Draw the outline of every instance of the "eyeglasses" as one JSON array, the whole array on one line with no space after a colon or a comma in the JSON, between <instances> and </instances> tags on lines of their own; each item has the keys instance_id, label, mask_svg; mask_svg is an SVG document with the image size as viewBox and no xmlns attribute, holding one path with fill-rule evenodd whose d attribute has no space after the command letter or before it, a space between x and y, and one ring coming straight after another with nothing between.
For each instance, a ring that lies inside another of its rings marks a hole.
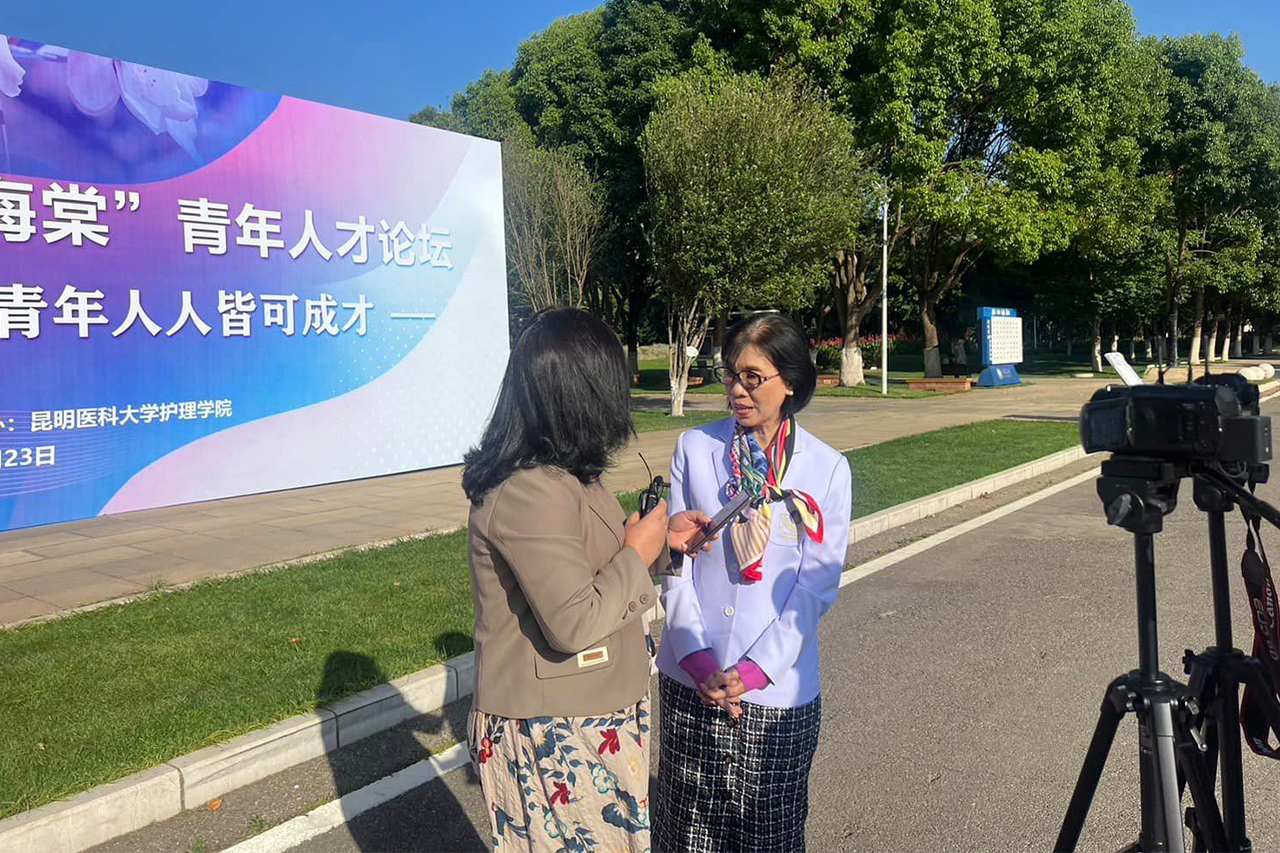
<instances>
[{"instance_id":1,"label":"eyeglasses","mask_svg":"<svg viewBox=\"0 0 1280 853\"><path fill-rule=\"evenodd\" d=\"M715 373L717 378L723 385L728 386L736 382L749 392L757 389L761 384L779 376L780 374L765 377L753 371L745 371L740 374L727 367L722 366L716 369Z\"/></svg>"}]
</instances>

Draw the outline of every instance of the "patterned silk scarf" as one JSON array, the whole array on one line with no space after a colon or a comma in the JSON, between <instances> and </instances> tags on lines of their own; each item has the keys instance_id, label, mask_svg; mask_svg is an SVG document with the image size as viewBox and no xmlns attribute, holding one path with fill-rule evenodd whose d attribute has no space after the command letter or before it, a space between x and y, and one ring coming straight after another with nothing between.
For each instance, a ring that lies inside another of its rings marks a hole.
<instances>
[{"instance_id":1,"label":"patterned silk scarf","mask_svg":"<svg viewBox=\"0 0 1280 853\"><path fill-rule=\"evenodd\" d=\"M762 561L773 527L773 503L783 502L793 522L804 530L813 541L822 543L824 535L823 515L815 499L805 492L781 487L794 450L796 428L794 417L784 418L768 451L762 450L753 435L738 424L730 448L731 479L728 485L729 498L733 498L744 490L751 495L754 512L749 512L747 518L731 525L730 534L741 569L741 576L744 583L762 580Z\"/></svg>"}]
</instances>

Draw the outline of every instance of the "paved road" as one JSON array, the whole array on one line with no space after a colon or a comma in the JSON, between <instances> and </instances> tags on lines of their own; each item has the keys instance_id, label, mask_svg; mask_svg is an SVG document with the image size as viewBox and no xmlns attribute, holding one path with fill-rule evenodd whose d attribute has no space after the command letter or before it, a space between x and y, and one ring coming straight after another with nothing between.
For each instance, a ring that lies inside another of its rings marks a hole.
<instances>
[{"instance_id":1,"label":"paved road","mask_svg":"<svg viewBox=\"0 0 1280 853\"><path fill-rule=\"evenodd\" d=\"M1032 850L1051 846L1091 733L1104 688L1112 677L1137 665L1131 537L1105 525L1091 481L1069 489L846 586L821 627L825 713L822 741L813 773L809 843L812 850ZM464 768L297 847L300 851L482 850L485 821L477 787ZM1212 629L1205 526L1184 483L1182 503L1156 542L1161 658L1165 670L1179 676L1182 649L1208 645ZM321 762L228 797L225 831L215 831L218 815L191 812L164 834L158 829L114 849L186 849L198 830L214 850L245 835L244 815L257 808L271 824L288 816L289 785L332 785L335 774L349 791L372 774ZM1137 823L1136 726L1130 719L1122 729L1085 830L1081 850L1114 850L1134 840ZM1245 752L1250 834L1258 850L1280 850L1280 765ZM1251 643L1247 606L1233 570L1233 602L1238 645ZM423 732L392 734L388 750L402 755L426 742ZM459 735L462 707L455 706L428 736ZM1237 517L1227 527L1232 565L1237 565L1244 527ZM937 521L912 531L896 531L892 545L936 530ZM1280 504L1280 486L1267 485L1259 492Z\"/></svg>"}]
</instances>

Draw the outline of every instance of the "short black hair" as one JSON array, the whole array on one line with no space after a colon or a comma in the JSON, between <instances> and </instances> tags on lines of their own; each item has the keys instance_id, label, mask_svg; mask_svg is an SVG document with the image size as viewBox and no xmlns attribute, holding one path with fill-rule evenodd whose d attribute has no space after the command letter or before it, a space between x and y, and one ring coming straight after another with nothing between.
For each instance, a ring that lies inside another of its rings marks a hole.
<instances>
[{"instance_id":1,"label":"short black hair","mask_svg":"<svg viewBox=\"0 0 1280 853\"><path fill-rule=\"evenodd\" d=\"M630 411L630 385L624 353L619 339L605 323L583 310L559 308L536 313L523 329L512 350L493 412L478 446L466 453L461 484L471 503L480 504L486 495L518 470L549 465L565 470L587 485L599 480L615 453L625 448L634 433Z\"/></svg>"},{"instance_id":2,"label":"short black hair","mask_svg":"<svg viewBox=\"0 0 1280 853\"><path fill-rule=\"evenodd\" d=\"M763 352L776 367L783 380L793 392L783 403L782 411L786 415L793 415L804 409L812 397L817 383L817 370L810 356L808 341L799 326L788 317L776 314L757 314L743 319L729 329L722 348L722 358L725 365L735 366L738 357L747 346L754 345Z\"/></svg>"}]
</instances>

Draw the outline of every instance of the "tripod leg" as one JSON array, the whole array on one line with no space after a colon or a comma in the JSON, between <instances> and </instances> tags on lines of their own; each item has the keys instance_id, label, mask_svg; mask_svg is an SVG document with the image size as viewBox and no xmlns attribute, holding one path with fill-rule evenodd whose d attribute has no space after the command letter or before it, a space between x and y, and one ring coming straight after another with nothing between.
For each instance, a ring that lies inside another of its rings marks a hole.
<instances>
[{"instance_id":1,"label":"tripod leg","mask_svg":"<svg viewBox=\"0 0 1280 853\"><path fill-rule=\"evenodd\" d=\"M1194 729L1199 731L1203 740L1202 763L1209 780L1216 780L1218 753L1218 728L1211 722L1205 726L1205 710L1214 707L1217 696L1219 678L1218 665L1207 655L1196 655L1188 650L1184 658L1185 670L1189 675L1187 692L1194 704L1190 706L1200 710L1194 715L1185 704L1182 712L1188 735ZM1183 789L1184 772L1180 761L1180 793Z\"/></svg>"},{"instance_id":2,"label":"tripod leg","mask_svg":"<svg viewBox=\"0 0 1280 853\"><path fill-rule=\"evenodd\" d=\"M1151 698L1149 707L1152 743L1154 750L1152 757L1155 770L1155 795L1158 799L1164 839L1168 849L1172 851L1185 851L1183 832L1181 803L1178 789L1171 701L1167 695Z\"/></svg>"},{"instance_id":3,"label":"tripod leg","mask_svg":"<svg viewBox=\"0 0 1280 853\"><path fill-rule=\"evenodd\" d=\"M1077 843L1120 722L1127 706L1127 691L1121 679L1110 685L1102 704L1098 721L1059 834L1054 846L1054 851L1073 851Z\"/></svg>"},{"instance_id":4,"label":"tripod leg","mask_svg":"<svg viewBox=\"0 0 1280 853\"><path fill-rule=\"evenodd\" d=\"M1178 763L1189 787L1194 808L1195 822L1194 829L1198 850L1221 851L1228 849L1224 824L1214 796L1214 776L1206 765L1206 756L1201 754L1191 735L1187 718L1181 715L1174 723L1176 750Z\"/></svg>"}]
</instances>

